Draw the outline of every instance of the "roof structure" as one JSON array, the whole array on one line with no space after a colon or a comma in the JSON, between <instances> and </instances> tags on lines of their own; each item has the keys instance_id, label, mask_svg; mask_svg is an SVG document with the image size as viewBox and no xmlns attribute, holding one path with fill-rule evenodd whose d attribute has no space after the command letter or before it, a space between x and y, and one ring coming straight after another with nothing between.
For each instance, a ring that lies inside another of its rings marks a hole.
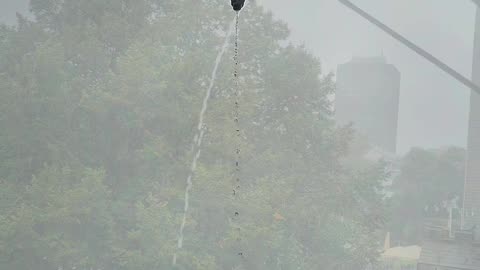
<instances>
[{"instance_id":1,"label":"roof structure","mask_svg":"<svg viewBox=\"0 0 480 270\"><path fill-rule=\"evenodd\" d=\"M409 246L407 247L395 247L388 249L382 254L382 258L387 259L398 259L409 260L417 262L420 256L422 249L421 247L417 246Z\"/></svg>"},{"instance_id":2,"label":"roof structure","mask_svg":"<svg viewBox=\"0 0 480 270\"><path fill-rule=\"evenodd\" d=\"M476 270L480 269L480 245L472 242L465 241L445 240L441 241L425 240L422 246L422 250L418 264L420 270L422 266L440 266L448 269L471 270Z\"/></svg>"}]
</instances>

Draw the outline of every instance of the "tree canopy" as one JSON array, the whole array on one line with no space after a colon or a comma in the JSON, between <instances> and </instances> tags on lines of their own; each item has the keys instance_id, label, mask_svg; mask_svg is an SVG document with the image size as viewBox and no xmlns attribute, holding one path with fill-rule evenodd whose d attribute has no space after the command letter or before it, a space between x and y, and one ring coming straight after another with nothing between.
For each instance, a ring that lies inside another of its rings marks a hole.
<instances>
[{"instance_id":1,"label":"tree canopy","mask_svg":"<svg viewBox=\"0 0 480 270\"><path fill-rule=\"evenodd\" d=\"M1 26L0 34L0 268L20 270L40 269L99 269L110 270L171 269L171 259L176 247L178 229L183 213L183 195L192 153L190 146L195 132L202 100L215 57L234 15L226 1L170 0L30 0L34 20L20 17L16 27ZM241 14L240 31L240 69L242 145L242 185L240 198L233 201L234 126L232 120L233 92L231 46L222 62L206 116L206 133L192 191L185 233L185 244L179 255L178 269L354 269L375 260L378 248L376 233L383 225L384 209L381 195L377 191L385 177L383 165L370 163L352 168L341 161L347 156L353 133L348 127L338 129L332 119L330 95L334 92L333 75L322 73L319 61L303 48L288 45L288 27L251 1ZM241 213L238 219L233 218L234 211ZM236 255L240 251L245 254L243 260Z\"/></svg>"},{"instance_id":2,"label":"tree canopy","mask_svg":"<svg viewBox=\"0 0 480 270\"><path fill-rule=\"evenodd\" d=\"M412 244L420 244L423 229L426 219L437 218L447 220L448 216L448 207L453 207L457 208L456 215L458 217L459 210L462 206L465 166L465 150L457 147L451 147L443 149L428 149L414 148L400 161L400 172L394 180L392 190L394 194L392 198L392 210L391 227L394 233L394 237L401 242Z\"/></svg>"}]
</instances>

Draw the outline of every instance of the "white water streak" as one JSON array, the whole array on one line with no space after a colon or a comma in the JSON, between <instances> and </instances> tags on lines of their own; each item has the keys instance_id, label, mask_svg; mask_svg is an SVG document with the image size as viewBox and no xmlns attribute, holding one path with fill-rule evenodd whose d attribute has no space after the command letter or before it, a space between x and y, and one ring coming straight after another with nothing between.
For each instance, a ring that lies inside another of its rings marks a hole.
<instances>
[{"instance_id":1,"label":"white water streak","mask_svg":"<svg viewBox=\"0 0 480 270\"><path fill-rule=\"evenodd\" d=\"M197 128L197 133L193 139L192 150L197 149L196 153L194 154L189 174L186 181L187 185L185 190L184 205L184 212L181 224L180 226L178 239L177 244L177 250L174 254L172 263L174 267L177 262L177 252L183 248L184 232L189 205L190 191L193 184L192 180L197 166L198 159L200 158L201 150L201 146L203 138L205 132L204 127L204 119L205 113L208 107L208 102L216 79L218 67L229 44L230 39L234 31L235 27L235 19L230 26L229 30L227 34L223 45L220 51L217 56L213 70L210 79L210 83L207 89L199 116L199 120Z\"/></svg>"}]
</instances>

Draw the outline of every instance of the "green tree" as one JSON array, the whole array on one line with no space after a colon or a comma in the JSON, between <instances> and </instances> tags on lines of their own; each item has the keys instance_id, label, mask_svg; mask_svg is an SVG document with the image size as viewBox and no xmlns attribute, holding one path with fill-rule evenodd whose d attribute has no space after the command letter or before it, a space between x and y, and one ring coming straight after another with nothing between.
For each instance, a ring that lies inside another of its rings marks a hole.
<instances>
[{"instance_id":1,"label":"green tree","mask_svg":"<svg viewBox=\"0 0 480 270\"><path fill-rule=\"evenodd\" d=\"M392 190L394 194L392 200L392 216L391 220L395 238L408 244L418 244L420 240L425 218L441 218L445 219L449 216L446 207L446 203L450 201L457 201L457 207L461 207L463 194L465 163L465 150L460 148L451 147L445 149L429 150L417 148L413 149L402 159L400 167L400 173L394 180Z\"/></svg>"},{"instance_id":2,"label":"green tree","mask_svg":"<svg viewBox=\"0 0 480 270\"><path fill-rule=\"evenodd\" d=\"M31 0L31 8L36 21L20 18L17 28L2 27L0 37L0 170L2 201L0 216L0 268L23 270L69 268L138 270L136 269L169 269L182 216L185 181L192 155L190 145L195 132L202 100L216 53L234 16L229 6L222 1L96 0L65 1ZM185 233L185 244L179 255L179 269L313 269L350 269L363 266L377 257L376 233L381 228L384 214L383 201L377 191L385 177L383 165L365 162L354 168L344 162L354 135L349 128L336 129L331 117L330 95L334 92L333 76L322 74L319 61L303 48L285 45L289 30L253 2L241 14L240 69L242 148L240 197L234 201L231 194L236 182L233 176L235 133L232 119L233 63L226 57L221 64L206 118L206 133L192 191ZM234 54L230 47L226 56Z\"/></svg>"},{"instance_id":3,"label":"green tree","mask_svg":"<svg viewBox=\"0 0 480 270\"><path fill-rule=\"evenodd\" d=\"M84 268L107 266L111 257L109 246L112 242L113 226L112 217L108 206L110 199L109 191L103 182L104 176L103 172L88 170L78 173L66 168L61 169L49 167L41 171L38 176L33 178L30 184L24 188L10 195L11 199L6 202L7 209L0 217L0 222L2 226L1 243L1 264L7 269L47 269L79 267ZM1 189L11 192L11 185L3 181Z\"/></svg>"}]
</instances>

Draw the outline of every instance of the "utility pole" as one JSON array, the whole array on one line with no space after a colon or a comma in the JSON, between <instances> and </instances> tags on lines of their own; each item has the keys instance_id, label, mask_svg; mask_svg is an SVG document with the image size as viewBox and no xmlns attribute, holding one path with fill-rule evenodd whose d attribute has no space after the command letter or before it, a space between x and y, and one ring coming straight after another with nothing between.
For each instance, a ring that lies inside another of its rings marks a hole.
<instances>
[{"instance_id":1,"label":"utility pole","mask_svg":"<svg viewBox=\"0 0 480 270\"><path fill-rule=\"evenodd\" d=\"M468 132L467 152L464 189L463 207L462 214L462 227L468 229L476 224L480 225L480 168L480 95L472 90L470 97L469 127ZM476 9L475 27L472 68L472 80L477 86L480 82L480 9L478 5ZM480 1L473 1L479 3Z\"/></svg>"}]
</instances>

